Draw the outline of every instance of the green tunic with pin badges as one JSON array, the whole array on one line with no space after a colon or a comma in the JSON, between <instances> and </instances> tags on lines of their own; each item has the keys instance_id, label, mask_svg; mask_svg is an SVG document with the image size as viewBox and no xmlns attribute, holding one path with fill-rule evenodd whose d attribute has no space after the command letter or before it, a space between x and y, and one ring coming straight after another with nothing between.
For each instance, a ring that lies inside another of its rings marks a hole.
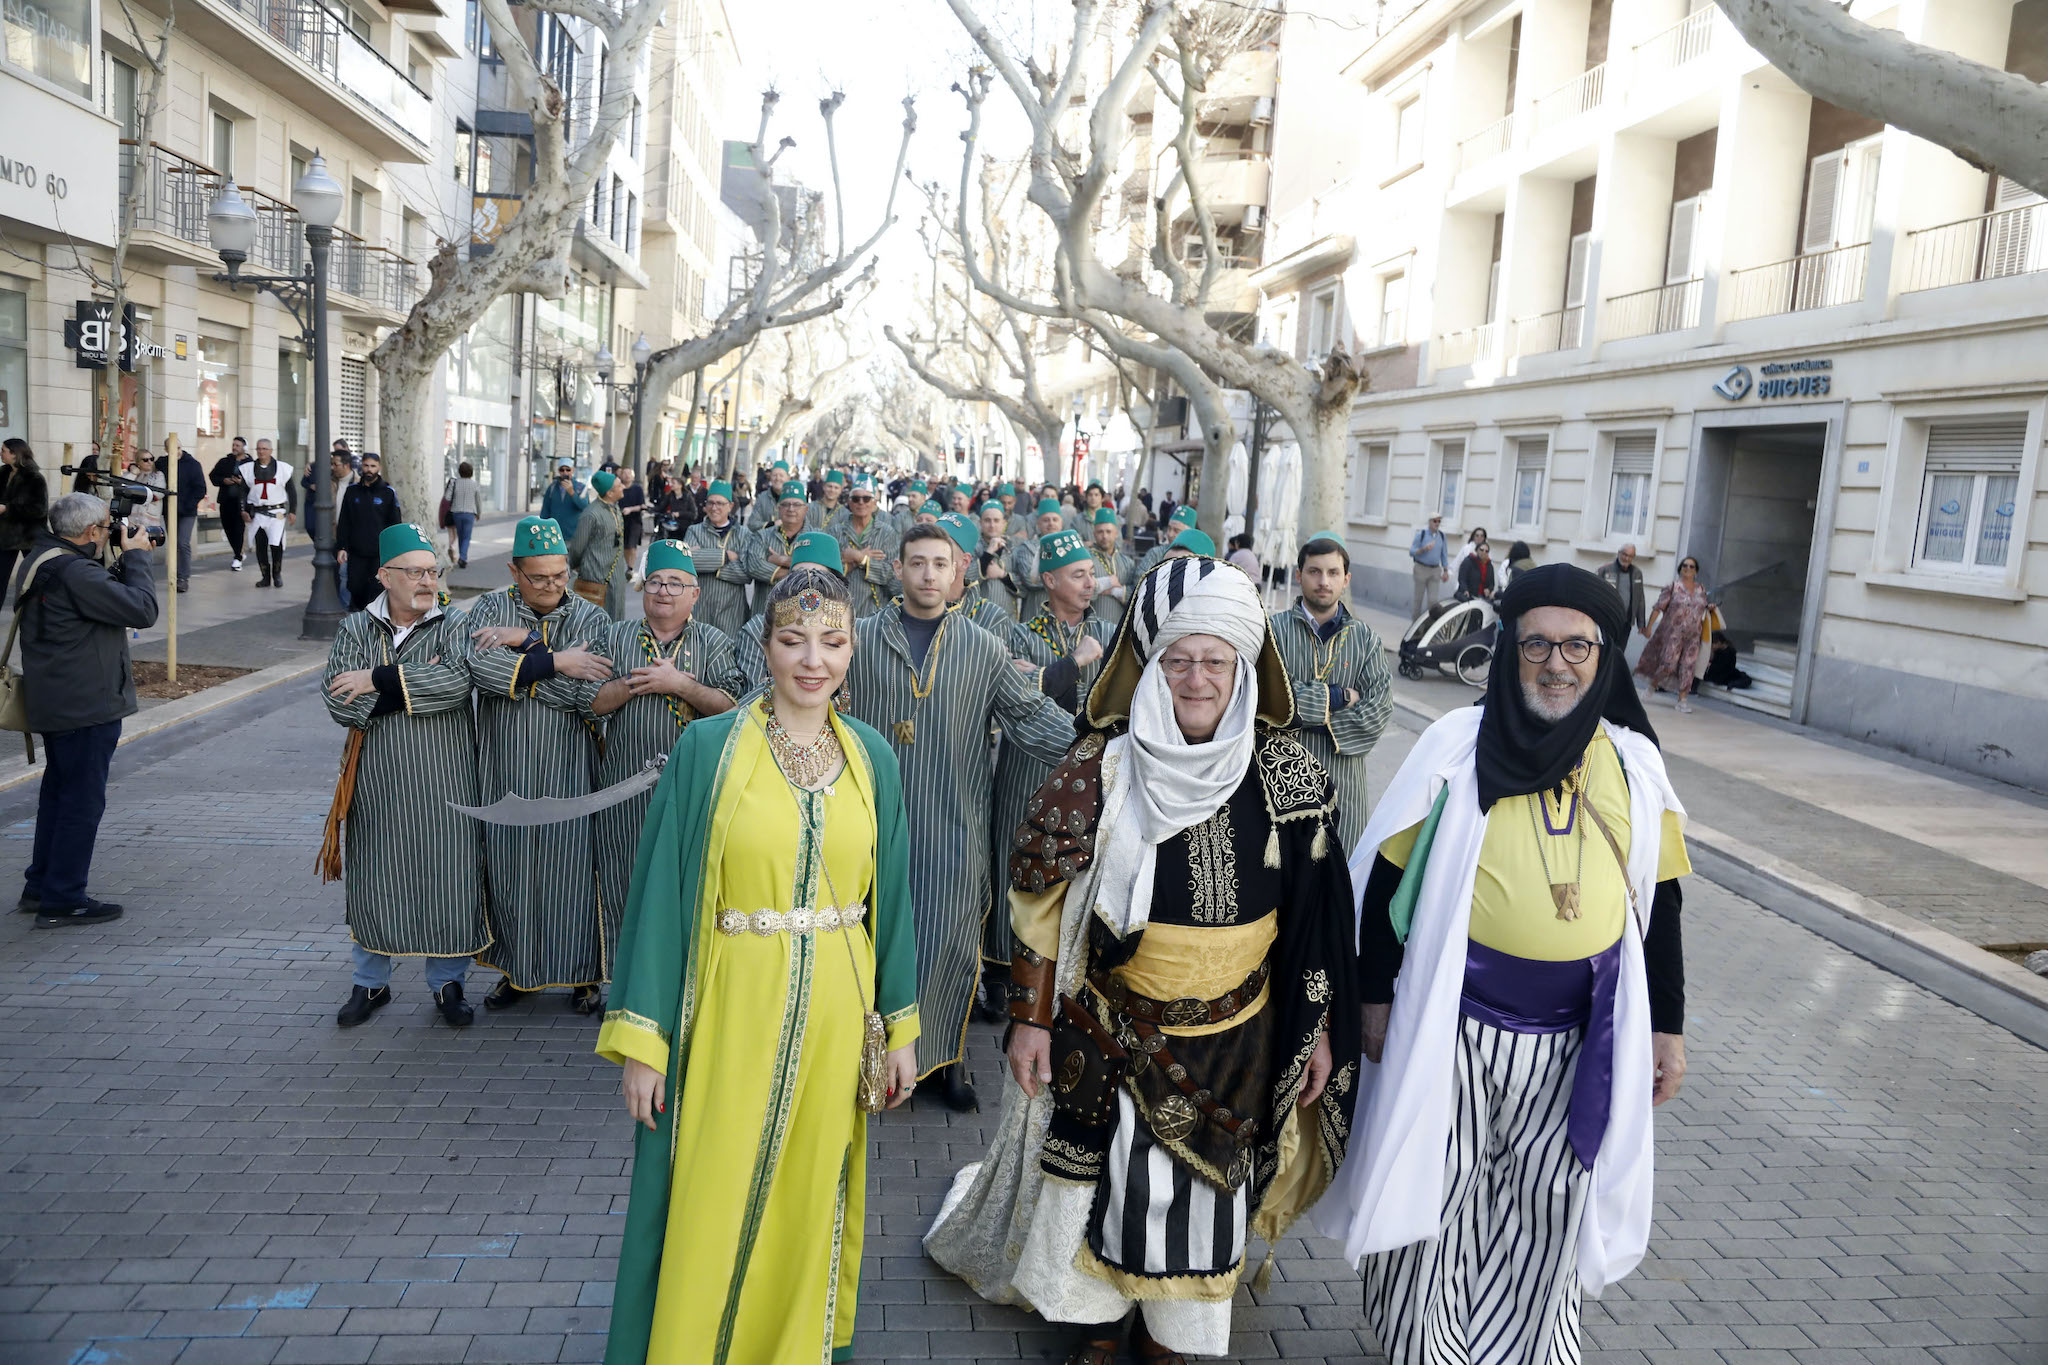
<instances>
[{"instance_id":1,"label":"green tunic with pin badges","mask_svg":"<svg viewBox=\"0 0 2048 1365\"><path fill-rule=\"evenodd\" d=\"M584 817L537 827L483 825L493 945L478 961L503 972L521 990L598 984L610 976L601 927L590 818ZM586 710L600 683L556 675L547 660L521 667L525 654L515 646L474 650L469 667L476 686L480 805L508 796L579 797L593 792L598 764L598 736ZM470 628L505 626L526 630L538 656L579 646L601 653L612 623L602 610L570 592L544 617L525 605L514 588L483 594L465 612ZM555 522L529 516L514 529L513 558L566 554L566 545Z\"/></svg>"},{"instance_id":2,"label":"green tunic with pin badges","mask_svg":"<svg viewBox=\"0 0 2048 1365\"><path fill-rule=\"evenodd\" d=\"M471 703L469 622L462 611L440 601L400 639L381 595L340 622L323 678L323 697L334 722L362 734L352 796L344 815L344 898L346 922L352 941L372 952L393 956L461 957L483 951L491 942L484 890L482 837L477 823L450 806L478 804L477 738ZM379 538L380 564L411 551L433 552L432 542L418 527L402 523L384 529ZM345 703L326 689L339 674L368 669L375 689Z\"/></svg>"},{"instance_id":3,"label":"green tunic with pin badges","mask_svg":"<svg viewBox=\"0 0 2048 1365\"><path fill-rule=\"evenodd\" d=\"M846 576L856 619L875 614L888 604L897 593L897 580L893 563L899 552L901 535L889 518L878 509L864 530L855 530L850 510L846 517L825 528L840 544L843 559L848 550L871 550L875 556L864 566L858 566Z\"/></svg>"},{"instance_id":4,"label":"green tunic with pin badges","mask_svg":"<svg viewBox=\"0 0 2048 1365\"><path fill-rule=\"evenodd\" d=\"M1343 849L1354 848L1366 828L1369 806L1366 759L1385 728L1392 711L1391 676L1383 643L1370 625L1354 617L1339 603L1337 617L1320 629L1311 623L1298 599L1293 606L1270 617L1271 634L1291 679L1299 740L1330 775L1335 785L1338 829ZM1341 698L1346 689L1359 693L1356 703Z\"/></svg>"}]
</instances>

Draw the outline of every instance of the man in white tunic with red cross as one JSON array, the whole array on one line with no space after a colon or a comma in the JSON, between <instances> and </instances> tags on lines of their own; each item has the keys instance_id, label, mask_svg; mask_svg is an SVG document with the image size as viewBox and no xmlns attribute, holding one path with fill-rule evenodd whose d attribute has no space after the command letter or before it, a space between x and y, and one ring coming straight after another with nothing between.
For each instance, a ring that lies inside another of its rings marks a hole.
<instances>
[{"instance_id":1,"label":"man in white tunic with red cross","mask_svg":"<svg viewBox=\"0 0 2048 1365\"><path fill-rule=\"evenodd\" d=\"M254 554L262 574L258 586L282 587L282 561L287 527L295 520L296 496L292 465L274 458L270 439L258 440L255 459L238 467L248 490L243 516L248 520Z\"/></svg>"}]
</instances>

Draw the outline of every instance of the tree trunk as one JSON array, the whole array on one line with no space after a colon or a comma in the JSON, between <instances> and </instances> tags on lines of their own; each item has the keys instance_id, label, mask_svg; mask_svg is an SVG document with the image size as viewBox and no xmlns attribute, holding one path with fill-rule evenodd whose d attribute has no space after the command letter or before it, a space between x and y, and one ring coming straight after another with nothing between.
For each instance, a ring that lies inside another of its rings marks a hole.
<instances>
[{"instance_id":1,"label":"tree trunk","mask_svg":"<svg viewBox=\"0 0 2048 1365\"><path fill-rule=\"evenodd\" d=\"M442 487L441 468L445 461L442 435L432 430L435 366L409 354L379 366L378 448L384 457L385 478L391 484L407 519L428 531L433 540ZM518 461L508 461L515 470L521 466ZM324 458L321 452L313 452L313 458Z\"/></svg>"},{"instance_id":2,"label":"tree trunk","mask_svg":"<svg viewBox=\"0 0 2048 1365\"><path fill-rule=\"evenodd\" d=\"M1318 405L1313 420L1306 433L1297 432L1301 453L1302 487L1296 540L1328 530L1344 535L1348 530L1348 434L1350 405L1348 400L1338 405Z\"/></svg>"}]
</instances>

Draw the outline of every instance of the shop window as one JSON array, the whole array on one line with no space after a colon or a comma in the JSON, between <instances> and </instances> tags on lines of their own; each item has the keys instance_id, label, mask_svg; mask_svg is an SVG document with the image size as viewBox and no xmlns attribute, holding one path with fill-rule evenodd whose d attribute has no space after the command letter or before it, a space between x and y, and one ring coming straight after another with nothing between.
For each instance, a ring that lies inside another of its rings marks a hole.
<instances>
[{"instance_id":1,"label":"shop window","mask_svg":"<svg viewBox=\"0 0 2048 1365\"><path fill-rule=\"evenodd\" d=\"M28 439L27 295L23 292L0 286L0 439Z\"/></svg>"},{"instance_id":2,"label":"shop window","mask_svg":"<svg viewBox=\"0 0 2048 1365\"><path fill-rule=\"evenodd\" d=\"M2003 574L2008 564L2017 509L2019 475L2028 424L2026 416L2015 414L1984 420L1929 423L1914 558L1916 567L1944 572Z\"/></svg>"}]
</instances>

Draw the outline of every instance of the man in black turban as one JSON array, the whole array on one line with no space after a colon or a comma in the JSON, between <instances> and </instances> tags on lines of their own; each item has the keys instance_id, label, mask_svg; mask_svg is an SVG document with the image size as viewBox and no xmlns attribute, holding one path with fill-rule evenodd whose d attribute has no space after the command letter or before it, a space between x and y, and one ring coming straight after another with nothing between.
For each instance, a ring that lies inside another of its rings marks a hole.
<instances>
[{"instance_id":1,"label":"man in black turban","mask_svg":"<svg viewBox=\"0 0 2048 1365\"><path fill-rule=\"evenodd\" d=\"M1680 806L1622 656L1628 622L1616 592L1595 575L1565 564L1520 573L1502 598L1500 633L1485 703L1444 716L1420 738L1352 854L1353 885L1359 885L1363 1023L1361 1115L1347 1161L1316 1219L1364 1268L1366 1315L1392 1365L1454 1360L1495 1365L1566 1365L1580 1358L1580 1298L1628 1275L1647 1247L1652 1197L1651 1108L1676 1094L1685 1070L1679 877L1689 872Z\"/></svg>"}]
</instances>

